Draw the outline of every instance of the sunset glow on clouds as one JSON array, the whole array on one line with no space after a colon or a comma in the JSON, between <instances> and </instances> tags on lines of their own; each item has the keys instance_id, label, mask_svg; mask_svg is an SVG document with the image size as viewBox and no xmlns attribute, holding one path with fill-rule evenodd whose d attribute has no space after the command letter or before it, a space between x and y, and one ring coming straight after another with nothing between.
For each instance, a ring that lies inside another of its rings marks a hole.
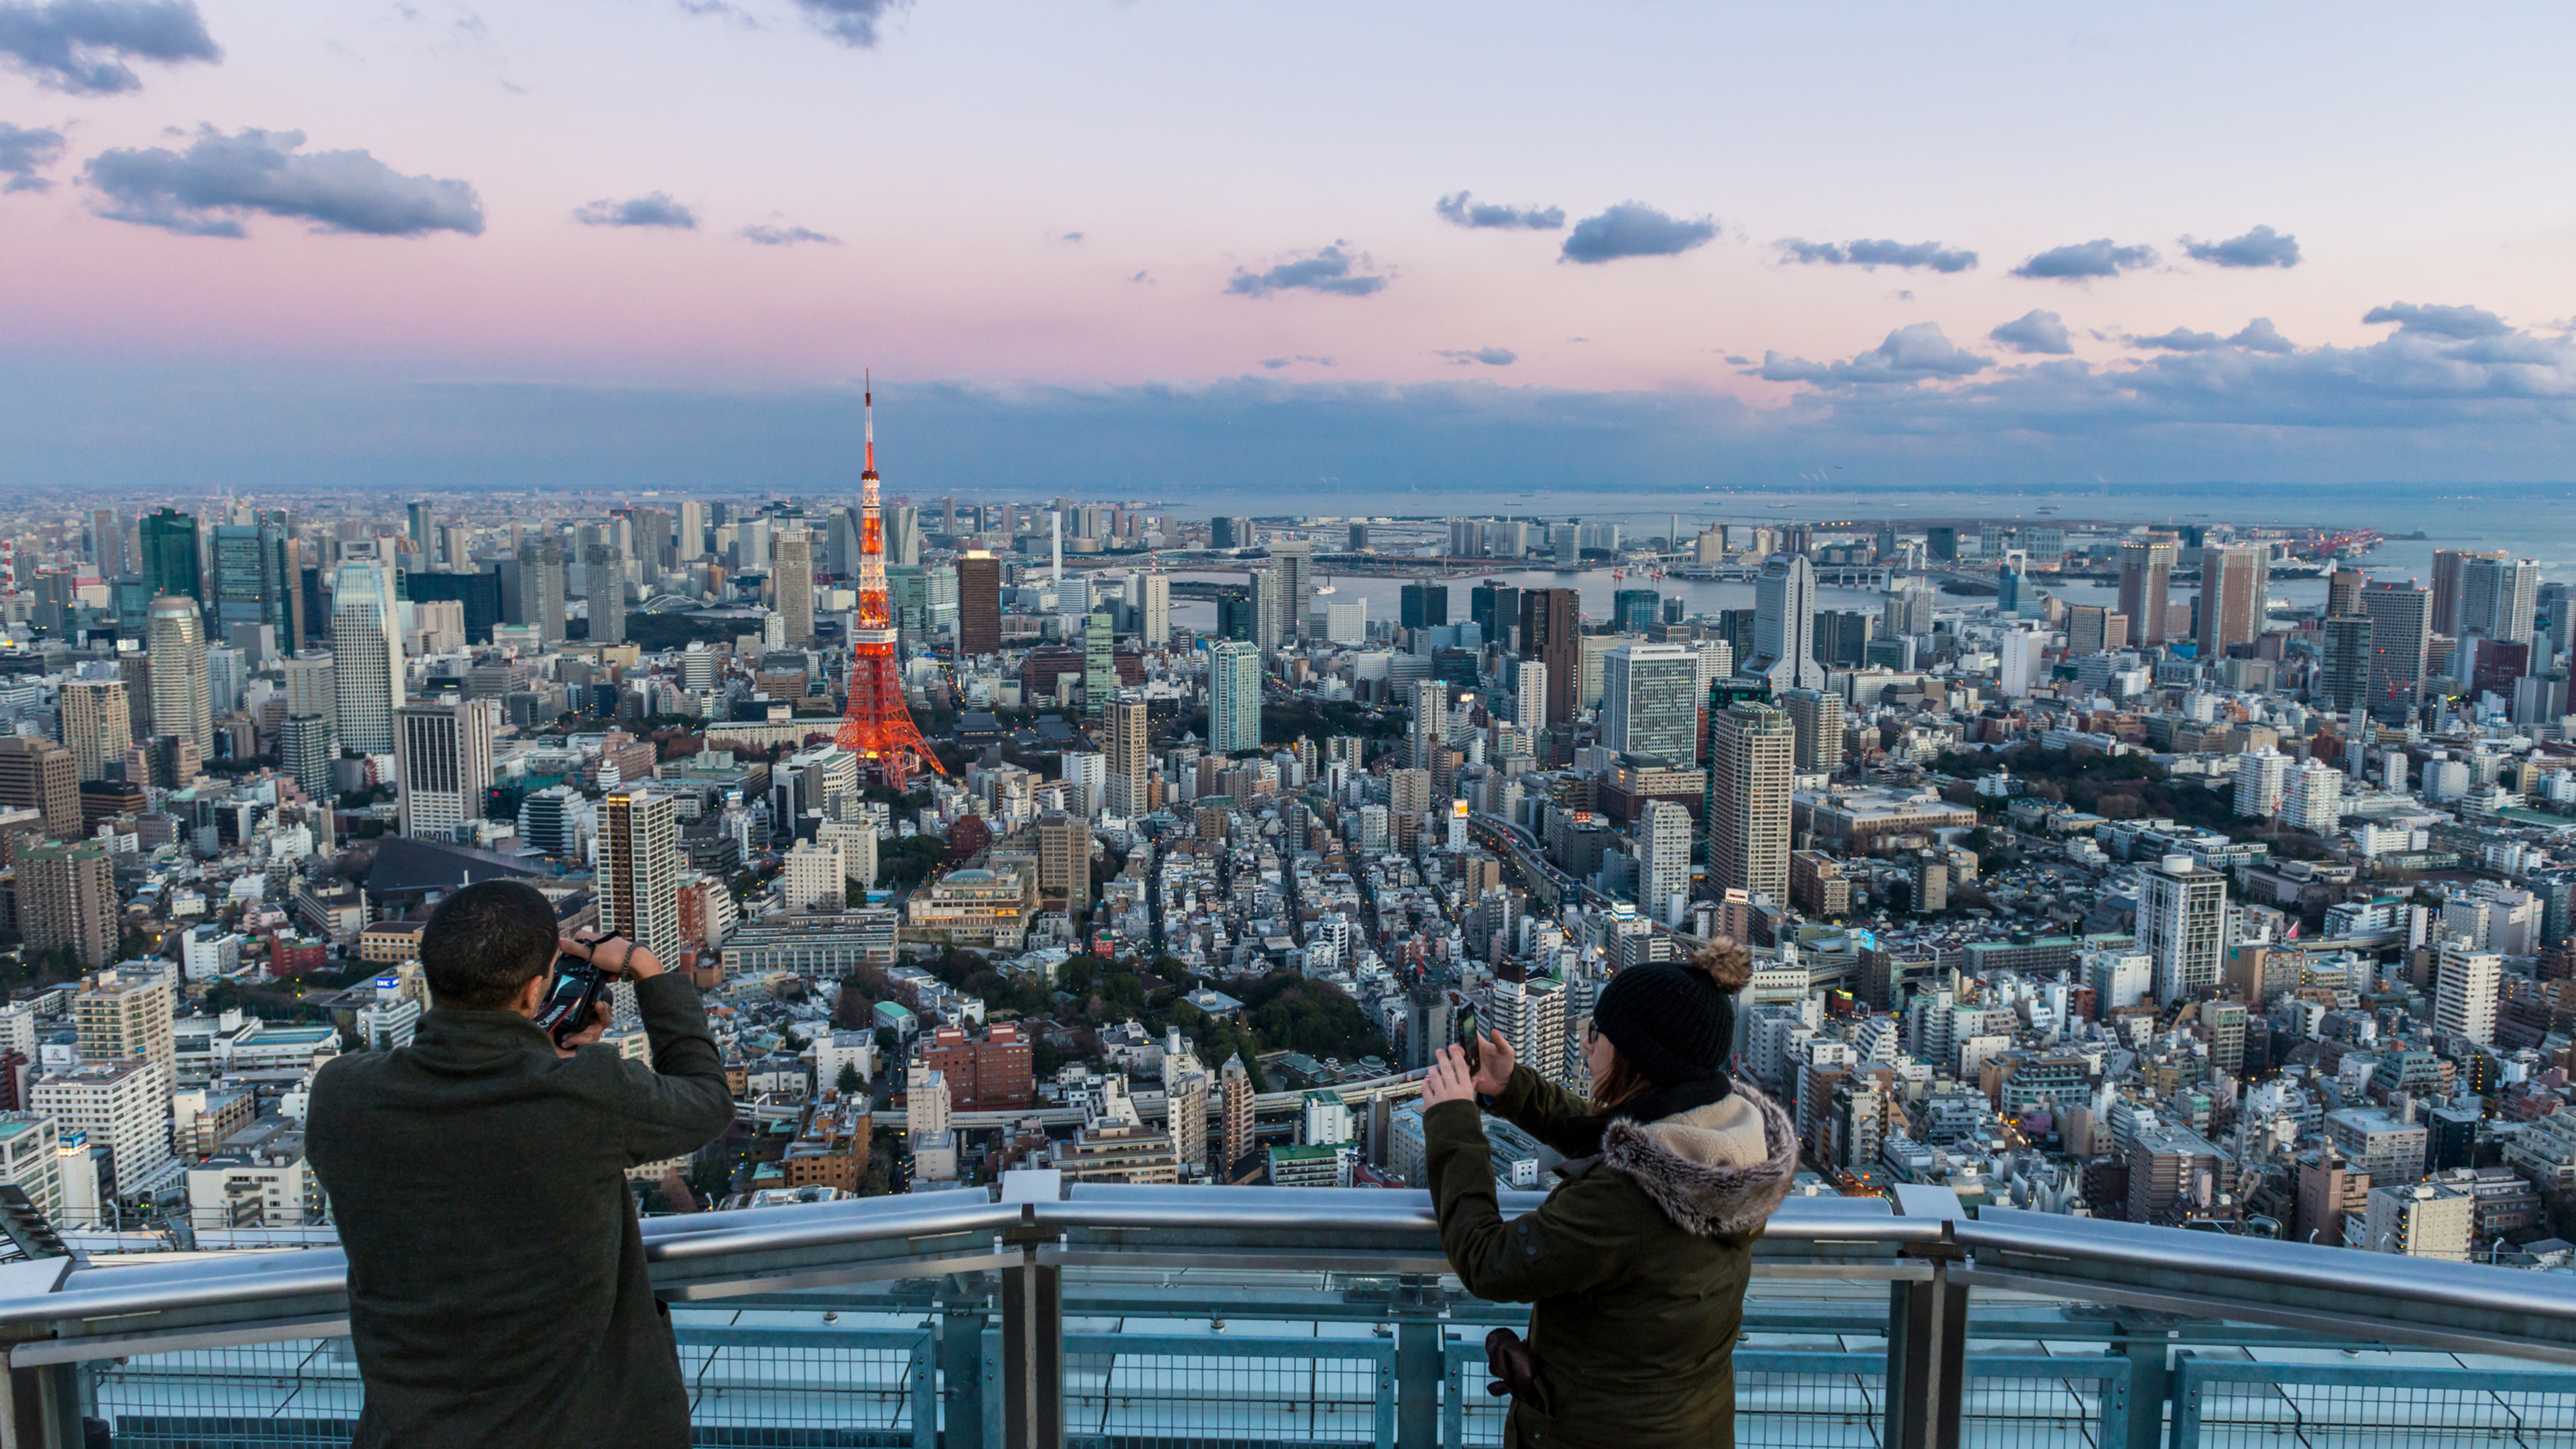
<instances>
[{"instance_id":1,"label":"sunset glow on clouds","mask_svg":"<svg viewBox=\"0 0 2576 1449\"><path fill-rule=\"evenodd\" d=\"M82 452L190 467L177 415L147 416L167 389L319 378L392 390L351 409L443 406L402 388L640 388L755 399L837 387L871 366L892 396L936 385L959 417L1075 395L1186 431L1257 395L1330 428L1356 387L1396 419L1477 387L1514 427L1692 425L1752 442L1789 432L1895 470L1918 436L1917 466L2047 471L2190 428L2204 448L2160 447L2187 476L2333 477L2374 456L2339 433L2471 440L2455 451L2411 441L2387 454L2420 468L2569 476L2576 220L2554 179L2572 102L2548 69L2572 28L2563 10L2180 7L2129 18L1888 6L1780 14L1780 7L1050 3L866 0L529 0L518 7L229 0L0 0L0 369L74 406L0 408L0 441L47 483L75 478ZM55 420L91 407L132 432L76 440ZM487 461L508 474L505 422L477 414Z\"/></svg>"}]
</instances>

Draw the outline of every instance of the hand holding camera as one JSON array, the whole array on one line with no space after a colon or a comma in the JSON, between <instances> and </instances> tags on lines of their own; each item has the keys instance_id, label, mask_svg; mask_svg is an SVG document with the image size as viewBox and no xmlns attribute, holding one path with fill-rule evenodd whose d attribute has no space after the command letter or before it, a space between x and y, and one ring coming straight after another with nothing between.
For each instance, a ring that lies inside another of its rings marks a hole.
<instances>
[{"instance_id":1,"label":"hand holding camera","mask_svg":"<svg viewBox=\"0 0 2576 1449\"><path fill-rule=\"evenodd\" d=\"M665 968L650 951L622 937L575 938L559 937L552 985L536 1017L536 1023L555 1042L559 1054L569 1057L577 1048L600 1040L610 1022L610 1006L606 999L608 983L619 978L642 980L661 973Z\"/></svg>"}]
</instances>

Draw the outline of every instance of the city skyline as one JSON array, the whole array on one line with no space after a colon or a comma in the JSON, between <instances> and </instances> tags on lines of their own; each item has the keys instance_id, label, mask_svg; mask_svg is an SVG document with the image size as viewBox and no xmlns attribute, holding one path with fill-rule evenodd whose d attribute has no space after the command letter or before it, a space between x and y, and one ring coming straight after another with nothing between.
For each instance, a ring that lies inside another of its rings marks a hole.
<instances>
[{"instance_id":1,"label":"city skyline","mask_svg":"<svg viewBox=\"0 0 2576 1449\"><path fill-rule=\"evenodd\" d=\"M2537 69L2571 22L2543 9L2484 12L2428 27L2402 11L2063 20L1630 9L1591 16L1571 51L1539 33L1554 12L1372 14L1361 46L1333 12L990 9L843 0L511 12L120 0L151 23L113 37L52 0L24 0L0 60L0 266L39 282L0 299L11 339L0 433L28 485L134 482L543 486L656 471L671 485L745 464L773 487L844 485L862 369L907 410L909 477L944 491L1066 468L1081 486L1157 496L1292 483L1637 487L1817 483L2538 480L2576 476L2560 404L2576 383L2560 276L2572 241L2535 174L2567 107Z\"/></svg>"}]
</instances>

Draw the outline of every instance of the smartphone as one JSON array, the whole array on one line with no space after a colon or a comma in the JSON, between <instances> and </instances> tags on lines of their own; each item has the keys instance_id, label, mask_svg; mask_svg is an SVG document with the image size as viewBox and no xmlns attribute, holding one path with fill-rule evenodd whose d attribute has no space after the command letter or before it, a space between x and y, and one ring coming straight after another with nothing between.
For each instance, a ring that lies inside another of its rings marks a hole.
<instances>
[{"instance_id":1,"label":"smartphone","mask_svg":"<svg viewBox=\"0 0 2576 1449\"><path fill-rule=\"evenodd\" d=\"M553 984L534 1021L560 1047L571 1036L589 1027L596 1019L596 1007L606 988L606 979L590 961L579 957L559 954L553 966Z\"/></svg>"},{"instance_id":2,"label":"smartphone","mask_svg":"<svg viewBox=\"0 0 2576 1449\"><path fill-rule=\"evenodd\" d=\"M1466 1061L1471 1070L1480 1069L1480 1035L1475 1005L1469 1003L1459 1008L1453 1018L1454 1040L1464 1048Z\"/></svg>"}]
</instances>

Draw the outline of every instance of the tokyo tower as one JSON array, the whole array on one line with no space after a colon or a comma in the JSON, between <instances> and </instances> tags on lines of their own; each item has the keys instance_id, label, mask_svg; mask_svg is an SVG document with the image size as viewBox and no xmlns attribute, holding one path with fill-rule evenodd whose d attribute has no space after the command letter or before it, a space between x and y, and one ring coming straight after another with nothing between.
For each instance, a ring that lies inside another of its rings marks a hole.
<instances>
[{"instance_id":1,"label":"tokyo tower","mask_svg":"<svg viewBox=\"0 0 2576 1449\"><path fill-rule=\"evenodd\" d=\"M866 392L866 454L862 478L862 538L858 606L853 635L853 658L847 708L836 742L879 770L888 786L902 793L909 775L922 767L943 775L945 770L920 734L905 704L896 652L898 636L889 608L880 504L880 479L874 464L872 388Z\"/></svg>"}]
</instances>

